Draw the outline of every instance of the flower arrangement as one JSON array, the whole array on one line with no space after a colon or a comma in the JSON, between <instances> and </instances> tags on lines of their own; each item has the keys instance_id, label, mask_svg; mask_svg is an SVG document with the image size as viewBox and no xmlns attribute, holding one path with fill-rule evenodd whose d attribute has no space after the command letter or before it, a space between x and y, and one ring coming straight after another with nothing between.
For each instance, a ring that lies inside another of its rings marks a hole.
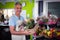
<instances>
[{"instance_id":1,"label":"flower arrangement","mask_svg":"<svg viewBox=\"0 0 60 40\"><path fill-rule=\"evenodd\" d=\"M49 30L48 30L45 28L45 23L46 25L55 24L56 23L56 18L52 16L49 18L44 16L44 17L39 17L37 18L37 22L39 24L39 28L36 31L37 36L51 37L50 38L55 36L57 36L56 30L54 28L49 28ZM52 21L49 21L52 20ZM49 24L49 23L51 23ZM53 21L53 22L52 22Z\"/></svg>"},{"instance_id":2,"label":"flower arrangement","mask_svg":"<svg viewBox=\"0 0 60 40\"><path fill-rule=\"evenodd\" d=\"M27 20L26 25L28 29L32 29L33 28L35 23L34 20L35 19L28 19L28 22Z\"/></svg>"},{"instance_id":3,"label":"flower arrangement","mask_svg":"<svg viewBox=\"0 0 60 40\"><path fill-rule=\"evenodd\" d=\"M44 29L38 29L36 32L37 36L43 37L42 36L49 38L57 37L57 34L56 31L57 33L56 29L51 28L50 30Z\"/></svg>"}]
</instances>

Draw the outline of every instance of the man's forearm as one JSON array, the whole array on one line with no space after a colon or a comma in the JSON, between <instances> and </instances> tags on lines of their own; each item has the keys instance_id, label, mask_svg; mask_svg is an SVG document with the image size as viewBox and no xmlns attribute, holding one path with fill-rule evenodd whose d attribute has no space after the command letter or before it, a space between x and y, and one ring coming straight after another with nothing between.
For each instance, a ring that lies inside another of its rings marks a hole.
<instances>
[{"instance_id":1,"label":"man's forearm","mask_svg":"<svg viewBox=\"0 0 60 40\"><path fill-rule=\"evenodd\" d=\"M11 34L16 35L28 35L30 34L25 32L27 31L20 31L16 32L18 31L14 31L12 32L11 33Z\"/></svg>"}]
</instances>

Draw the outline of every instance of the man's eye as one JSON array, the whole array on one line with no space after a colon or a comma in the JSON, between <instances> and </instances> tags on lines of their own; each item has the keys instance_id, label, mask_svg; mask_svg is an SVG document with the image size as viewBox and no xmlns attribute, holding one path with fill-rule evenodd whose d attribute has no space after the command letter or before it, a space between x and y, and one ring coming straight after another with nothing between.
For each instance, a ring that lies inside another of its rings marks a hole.
<instances>
[{"instance_id":1,"label":"man's eye","mask_svg":"<svg viewBox=\"0 0 60 40\"><path fill-rule=\"evenodd\" d=\"M19 9L23 9L21 8L16 8Z\"/></svg>"},{"instance_id":2,"label":"man's eye","mask_svg":"<svg viewBox=\"0 0 60 40\"><path fill-rule=\"evenodd\" d=\"M19 9L18 7L17 9Z\"/></svg>"},{"instance_id":3,"label":"man's eye","mask_svg":"<svg viewBox=\"0 0 60 40\"><path fill-rule=\"evenodd\" d=\"M22 9L21 7L20 9Z\"/></svg>"}]
</instances>

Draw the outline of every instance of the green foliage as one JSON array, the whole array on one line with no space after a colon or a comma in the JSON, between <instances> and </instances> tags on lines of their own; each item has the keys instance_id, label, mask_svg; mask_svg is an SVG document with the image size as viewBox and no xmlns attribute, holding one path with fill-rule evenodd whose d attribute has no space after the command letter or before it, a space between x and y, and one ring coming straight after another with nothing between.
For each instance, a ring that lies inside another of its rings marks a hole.
<instances>
[{"instance_id":1,"label":"green foliage","mask_svg":"<svg viewBox=\"0 0 60 40\"><path fill-rule=\"evenodd\" d=\"M34 27L34 23L35 24L33 19L30 19L27 23L28 28L30 29Z\"/></svg>"}]
</instances>

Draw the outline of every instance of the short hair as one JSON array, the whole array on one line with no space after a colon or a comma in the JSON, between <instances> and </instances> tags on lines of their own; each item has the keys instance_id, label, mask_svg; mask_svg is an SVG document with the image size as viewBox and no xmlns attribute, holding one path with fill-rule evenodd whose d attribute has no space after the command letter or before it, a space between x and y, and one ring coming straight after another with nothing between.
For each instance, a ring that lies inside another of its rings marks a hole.
<instances>
[{"instance_id":1,"label":"short hair","mask_svg":"<svg viewBox=\"0 0 60 40\"><path fill-rule=\"evenodd\" d=\"M19 2L16 2L15 5L21 5L21 6L23 5Z\"/></svg>"}]
</instances>

